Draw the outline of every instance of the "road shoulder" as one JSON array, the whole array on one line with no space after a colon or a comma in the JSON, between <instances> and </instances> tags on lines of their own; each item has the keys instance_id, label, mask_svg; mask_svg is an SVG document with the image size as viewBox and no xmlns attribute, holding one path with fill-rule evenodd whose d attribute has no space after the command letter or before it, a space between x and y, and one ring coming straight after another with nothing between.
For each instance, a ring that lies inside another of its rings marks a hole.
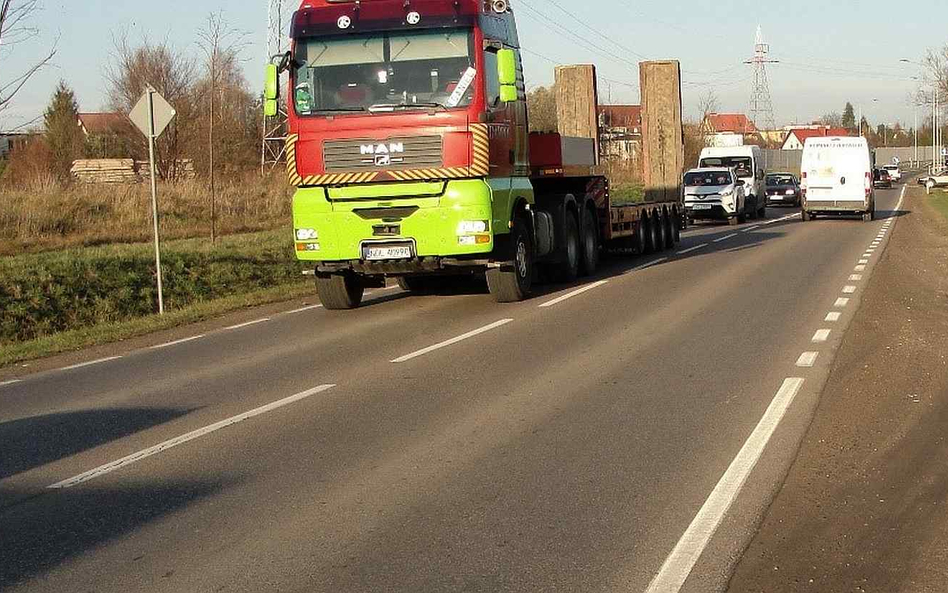
<instances>
[{"instance_id":1,"label":"road shoulder","mask_svg":"<svg viewBox=\"0 0 948 593\"><path fill-rule=\"evenodd\" d=\"M948 392L948 223L931 206L922 190L910 187L896 229L863 297L862 304L841 346L812 424L786 480L732 578L729 590L736 593L751 592L817 591L942 592L948 579Z\"/></svg>"}]
</instances>

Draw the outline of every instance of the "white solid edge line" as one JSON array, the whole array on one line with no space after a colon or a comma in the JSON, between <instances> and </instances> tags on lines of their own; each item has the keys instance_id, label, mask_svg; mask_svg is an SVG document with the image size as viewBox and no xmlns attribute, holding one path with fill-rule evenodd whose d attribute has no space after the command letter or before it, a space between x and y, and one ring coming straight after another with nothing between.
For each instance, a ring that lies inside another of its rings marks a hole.
<instances>
[{"instance_id":1,"label":"white solid edge line","mask_svg":"<svg viewBox=\"0 0 948 593\"><path fill-rule=\"evenodd\" d=\"M65 371L78 369L107 362L120 359L123 357L121 356L113 356L77 364L61 368L60 371Z\"/></svg>"},{"instance_id":2,"label":"white solid edge line","mask_svg":"<svg viewBox=\"0 0 948 593\"><path fill-rule=\"evenodd\" d=\"M186 343L200 339L205 337L205 333L200 335L194 336L162 344L156 345L151 347L151 349L161 349L170 347Z\"/></svg>"},{"instance_id":3,"label":"white solid edge line","mask_svg":"<svg viewBox=\"0 0 948 593\"><path fill-rule=\"evenodd\" d=\"M8 386L14 384L19 383L23 380L17 379L11 379L13 380L8 380L1 382L0 383L0 387Z\"/></svg>"},{"instance_id":4,"label":"white solid edge line","mask_svg":"<svg viewBox=\"0 0 948 593\"><path fill-rule=\"evenodd\" d=\"M842 292L845 294L853 294L857 291L857 287L852 285L848 285L843 287Z\"/></svg>"},{"instance_id":5,"label":"white solid edge line","mask_svg":"<svg viewBox=\"0 0 948 593\"><path fill-rule=\"evenodd\" d=\"M768 443L804 383L804 378L787 378L778 391L763 417L697 514L648 587L647 593L672 593L680 590L718 527L755 467Z\"/></svg>"},{"instance_id":6,"label":"white solid edge line","mask_svg":"<svg viewBox=\"0 0 948 593\"><path fill-rule=\"evenodd\" d=\"M681 255L689 253L706 247L710 244L704 243L699 245L683 250L675 252L679 255Z\"/></svg>"},{"instance_id":7,"label":"white solid edge line","mask_svg":"<svg viewBox=\"0 0 948 593\"><path fill-rule=\"evenodd\" d=\"M841 317L841 312L837 312L833 311L835 312L829 312L824 320L824 321L829 322L838 322Z\"/></svg>"},{"instance_id":8,"label":"white solid edge line","mask_svg":"<svg viewBox=\"0 0 948 593\"><path fill-rule=\"evenodd\" d=\"M594 289L608 283L608 280L602 280L582 287L559 297L539 305L538 308L548 308L579 295Z\"/></svg>"},{"instance_id":9,"label":"white solid edge line","mask_svg":"<svg viewBox=\"0 0 948 593\"><path fill-rule=\"evenodd\" d=\"M850 300L849 298L838 298L833 306L838 307L845 307L849 304Z\"/></svg>"},{"instance_id":10,"label":"white solid edge line","mask_svg":"<svg viewBox=\"0 0 948 593\"><path fill-rule=\"evenodd\" d=\"M644 270L663 262L668 261L668 257L664 257L652 261L642 265L636 267L626 271L624 274L629 274L635 272Z\"/></svg>"},{"instance_id":11,"label":"white solid edge line","mask_svg":"<svg viewBox=\"0 0 948 593\"><path fill-rule=\"evenodd\" d=\"M713 240L712 243L717 243L725 241L733 238L738 236L738 233L735 233Z\"/></svg>"},{"instance_id":12,"label":"white solid edge line","mask_svg":"<svg viewBox=\"0 0 948 593\"><path fill-rule=\"evenodd\" d=\"M288 311L284 314L290 315L291 314L296 314L316 309L323 307L320 303L315 305L311 305Z\"/></svg>"},{"instance_id":13,"label":"white solid edge line","mask_svg":"<svg viewBox=\"0 0 948 593\"><path fill-rule=\"evenodd\" d=\"M230 330L236 330L263 323L270 321L270 317L250 321L245 323L234 325L224 328L225 331Z\"/></svg>"},{"instance_id":14,"label":"white solid edge line","mask_svg":"<svg viewBox=\"0 0 948 593\"><path fill-rule=\"evenodd\" d=\"M75 486L155 455L169 449L238 423L309 397L335 387L335 385L329 384L311 389L227 419L163 442L60 482L50 485L47 489L63 489Z\"/></svg>"},{"instance_id":15,"label":"white solid edge line","mask_svg":"<svg viewBox=\"0 0 948 593\"><path fill-rule=\"evenodd\" d=\"M390 361L396 364L408 361L424 355L436 350L449 346L500 327L513 321L513 319L503 319L483 327L417 351Z\"/></svg>"},{"instance_id":16,"label":"white solid edge line","mask_svg":"<svg viewBox=\"0 0 948 593\"><path fill-rule=\"evenodd\" d=\"M831 331L830 329L819 329L814 335L812 339L812 343L822 343L828 341Z\"/></svg>"},{"instance_id":17,"label":"white solid edge line","mask_svg":"<svg viewBox=\"0 0 948 593\"><path fill-rule=\"evenodd\" d=\"M818 359L819 352L811 352L803 352L796 363L796 366L802 368L812 368L815 364L817 357Z\"/></svg>"}]
</instances>

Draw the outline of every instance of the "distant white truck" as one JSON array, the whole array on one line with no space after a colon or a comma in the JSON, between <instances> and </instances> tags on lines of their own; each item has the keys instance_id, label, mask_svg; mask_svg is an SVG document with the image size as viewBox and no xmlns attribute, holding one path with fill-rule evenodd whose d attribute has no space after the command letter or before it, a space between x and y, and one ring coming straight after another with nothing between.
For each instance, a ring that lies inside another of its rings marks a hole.
<instances>
[{"instance_id":1,"label":"distant white truck","mask_svg":"<svg viewBox=\"0 0 948 593\"><path fill-rule=\"evenodd\" d=\"M760 147L755 145L746 145L731 147L708 147L703 149L700 155L698 168L732 168L742 182L746 198L744 215L762 218L766 216L766 200L765 177L762 154Z\"/></svg>"},{"instance_id":2,"label":"distant white truck","mask_svg":"<svg viewBox=\"0 0 948 593\"><path fill-rule=\"evenodd\" d=\"M873 183L873 170L867 139L859 137L811 137L805 141L802 159L801 189L803 194L802 205L802 216L804 221L814 220L818 215L833 214L860 214L865 221L874 220L875 198Z\"/></svg>"}]
</instances>

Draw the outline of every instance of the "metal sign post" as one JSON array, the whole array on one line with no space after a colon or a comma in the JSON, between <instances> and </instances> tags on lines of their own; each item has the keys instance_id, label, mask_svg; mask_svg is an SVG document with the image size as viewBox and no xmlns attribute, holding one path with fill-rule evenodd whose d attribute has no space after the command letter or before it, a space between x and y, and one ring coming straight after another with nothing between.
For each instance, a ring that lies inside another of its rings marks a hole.
<instances>
[{"instance_id":1,"label":"metal sign post","mask_svg":"<svg viewBox=\"0 0 948 593\"><path fill-rule=\"evenodd\" d=\"M159 216L157 196L157 177L155 153L155 142L175 117L176 112L153 87L147 86L145 93L129 114L129 118L148 139L153 217L153 224L158 296L159 314L164 315L163 289L160 244L159 225Z\"/></svg>"}]
</instances>

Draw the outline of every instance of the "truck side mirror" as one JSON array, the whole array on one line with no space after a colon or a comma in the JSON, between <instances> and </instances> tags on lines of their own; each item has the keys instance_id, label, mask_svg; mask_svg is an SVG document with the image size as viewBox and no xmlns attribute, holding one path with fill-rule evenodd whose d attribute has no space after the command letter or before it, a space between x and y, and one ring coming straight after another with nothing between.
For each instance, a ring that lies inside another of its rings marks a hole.
<instances>
[{"instance_id":1,"label":"truck side mirror","mask_svg":"<svg viewBox=\"0 0 948 593\"><path fill-rule=\"evenodd\" d=\"M510 49L502 49L497 52L498 76L500 87L500 97L502 102L509 103L517 101L519 97L517 86L517 78L516 55L515 51Z\"/></svg>"},{"instance_id":2,"label":"truck side mirror","mask_svg":"<svg viewBox=\"0 0 948 593\"><path fill-rule=\"evenodd\" d=\"M273 117L277 115L278 111L279 87L279 72L277 64L268 64L266 70L264 96L264 112L267 117Z\"/></svg>"}]
</instances>

